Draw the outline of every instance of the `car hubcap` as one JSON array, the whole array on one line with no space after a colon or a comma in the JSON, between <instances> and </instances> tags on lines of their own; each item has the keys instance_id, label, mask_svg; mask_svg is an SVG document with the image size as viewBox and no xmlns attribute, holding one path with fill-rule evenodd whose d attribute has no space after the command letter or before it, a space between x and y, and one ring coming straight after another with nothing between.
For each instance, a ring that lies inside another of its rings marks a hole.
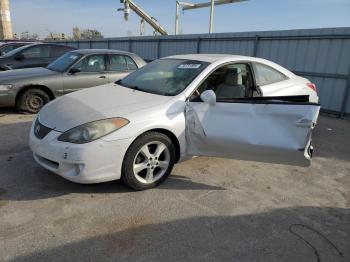
<instances>
[{"instance_id":1,"label":"car hubcap","mask_svg":"<svg viewBox=\"0 0 350 262\"><path fill-rule=\"evenodd\" d=\"M43 106L44 102L42 98L40 96L36 96L32 95L33 96L28 97L28 106L33 109L39 109Z\"/></svg>"},{"instance_id":2,"label":"car hubcap","mask_svg":"<svg viewBox=\"0 0 350 262\"><path fill-rule=\"evenodd\" d=\"M159 141L156 141L145 144L138 152L134 160L133 166L133 170L134 174L138 181L142 183L147 184L152 183L160 179L165 173L169 166L170 160L170 154L169 150L165 144Z\"/></svg>"}]
</instances>

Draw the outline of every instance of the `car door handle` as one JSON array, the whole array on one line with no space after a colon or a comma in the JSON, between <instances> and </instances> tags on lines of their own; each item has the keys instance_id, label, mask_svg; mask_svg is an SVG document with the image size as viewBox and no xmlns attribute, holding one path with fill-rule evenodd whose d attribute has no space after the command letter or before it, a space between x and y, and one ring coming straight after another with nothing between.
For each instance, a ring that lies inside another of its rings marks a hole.
<instances>
[{"instance_id":1,"label":"car door handle","mask_svg":"<svg viewBox=\"0 0 350 262\"><path fill-rule=\"evenodd\" d=\"M99 76L99 78L104 79L106 79L106 76L102 75L103 76Z\"/></svg>"}]
</instances>

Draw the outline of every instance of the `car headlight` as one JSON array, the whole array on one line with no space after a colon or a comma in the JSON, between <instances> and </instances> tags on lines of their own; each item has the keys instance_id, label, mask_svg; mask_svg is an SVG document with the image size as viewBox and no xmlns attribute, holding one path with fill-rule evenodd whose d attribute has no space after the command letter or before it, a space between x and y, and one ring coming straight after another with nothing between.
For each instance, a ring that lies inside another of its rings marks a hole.
<instances>
[{"instance_id":1,"label":"car headlight","mask_svg":"<svg viewBox=\"0 0 350 262\"><path fill-rule=\"evenodd\" d=\"M58 137L59 141L72 143L79 144L87 143L93 141L111 133L121 128L129 123L129 122L126 118L113 118L100 120L91 122L78 126L67 131Z\"/></svg>"},{"instance_id":2,"label":"car headlight","mask_svg":"<svg viewBox=\"0 0 350 262\"><path fill-rule=\"evenodd\" d=\"M11 89L12 87L12 85L8 84L0 84L0 91L7 91Z\"/></svg>"}]
</instances>

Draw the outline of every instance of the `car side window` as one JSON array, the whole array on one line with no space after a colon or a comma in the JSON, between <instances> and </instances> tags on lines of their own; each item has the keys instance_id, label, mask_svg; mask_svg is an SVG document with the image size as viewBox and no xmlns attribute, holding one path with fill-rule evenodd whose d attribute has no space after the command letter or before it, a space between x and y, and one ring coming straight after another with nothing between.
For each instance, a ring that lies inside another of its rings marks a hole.
<instances>
[{"instance_id":1,"label":"car side window","mask_svg":"<svg viewBox=\"0 0 350 262\"><path fill-rule=\"evenodd\" d=\"M126 71L128 70L127 65L125 58L126 57L122 55L112 54L110 56L109 54L110 62L110 71Z\"/></svg>"},{"instance_id":2,"label":"car side window","mask_svg":"<svg viewBox=\"0 0 350 262\"><path fill-rule=\"evenodd\" d=\"M237 63L235 64L229 64L221 67L217 69L208 76L204 82L199 86L195 95L199 96L203 92L207 90L213 90L219 100L220 98L227 99L232 99L243 98L249 96L253 87L252 75L249 64L243 63Z\"/></svg>"},{"instance_id":3,"label":"car side window","mask_svg":"<svg viewBox=\"0 0 350 262\"><path fill-rule=\"evenodd\" d=\"M25 58L45 58L49 57L50 49L50 47L45 45L40 45L38 46L30 47L23 51L22 54Z\"/></svg>"},{"instance_id":4,"label":"car side window","mask_svg":"<svg viewBox=\"0 0 350 262\"><path fill-rule=\"evenodd\" d=\"M253 63L255 75L257 85L261 86L278 82L282 81L287 79L287 78L284 74L269 66L259 63Z\"/></svg>"},{"instance_id":5,"label":"car side window","mask_svg":"<svg viewBox=\"0 0 350 262\"><path fill-rule=\"evenodd\" d=\"M81 72L100 72L105 71L105 55L90 55L86 57L85 57L77 63L74 67L75 68L79 70Z\"/></svg>"},{"instance_id":6,"label":"car side window","mask_svg":"<svg viewBox=\"0 0 350 262\"><path fill-rule=\"evenodd\" d=\"M125 56L126 62L127 62L127 66L128 70L137 70L138 68L136 64L129 56Z\"/></svg>"}]
</instances>

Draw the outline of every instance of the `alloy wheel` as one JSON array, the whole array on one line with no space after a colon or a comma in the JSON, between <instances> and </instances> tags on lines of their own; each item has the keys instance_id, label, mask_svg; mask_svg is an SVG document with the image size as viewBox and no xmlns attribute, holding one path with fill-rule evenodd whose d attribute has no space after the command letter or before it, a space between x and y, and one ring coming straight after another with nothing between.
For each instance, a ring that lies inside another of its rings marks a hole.
<instances>
[{"instance_id":1,"label":"alloy wheel","mask_svg":"<svg viewBox=\"0 0 350 262\"><path fill-rule=\"evenodd\" d=\"M144 184L148 184L153 183L161 178L166 172L169 166L170 162L170 154L169 150L165 144L159 141L153 141L148 143L141 147L141 148L136 155L133 162L133 171L135 176L138 181Z\"/></svg>"}]
</instances>

